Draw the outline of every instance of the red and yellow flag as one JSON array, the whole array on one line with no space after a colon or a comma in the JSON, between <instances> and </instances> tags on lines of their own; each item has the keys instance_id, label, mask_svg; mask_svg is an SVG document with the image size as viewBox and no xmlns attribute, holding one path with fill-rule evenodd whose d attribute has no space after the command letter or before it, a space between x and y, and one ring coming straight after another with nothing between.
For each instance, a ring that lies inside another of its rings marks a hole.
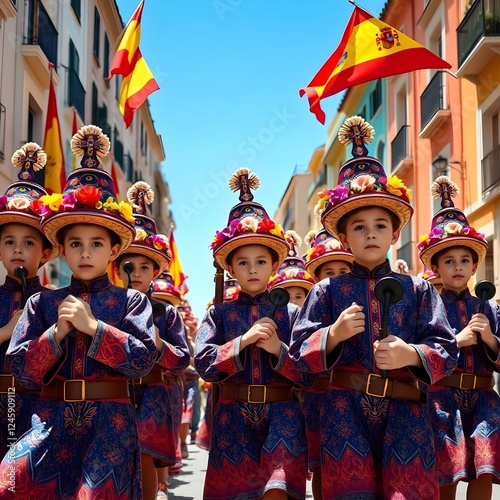
<instances>
[{"instance_id":1,"label":"red and yellow flag","mask_svg":"<svg viewBox=\"0 0 500 500\"><path fill-rule=\"evenodd\" d=\"M186 283L187 276L185 276L175 241L173 229L170 234L169 241L170 249L172 257L171 263L169 267L169 273L171 274L175 286L178 287L182 295L185 295L188 291Z\"/></svg>"},{"instance_id":2,"label":"red and yellow flag","mask_svg":"<svg viewBox=\"0 0 500 500\"><path fill-rule=\"evenodd\" d=\"M56 96L52 78L53 64L50 62L50 79L48 103L46 121L43 148L47 156L47 161L44 170L44 186L49 194L56 193L62 193L66 182L66 177L64 156L62 147L61 130L58 114Z\"/></svg>"},{"instance_id":3,"label":"red and yellow flag","mask_svg":"<svg viewBox=\"0 0 500 500\"><path fill-rule=\"evenodd\" d=\"M451 68L451 65L408 36L356 6L345 30L340 43L335 51L325 63L307 86L299 90L299 96L307 95L311 112L315 114L320 123L325 123L325 115L320 106L320 101L347 88L377 79L421 69L439 68Z\"/></svg>"},{"instance_id":4,"label":"red and yellow flag","mask_svg":"<svg viewBox=\"0 0 500 500\"><path fill-rule=\"evenodd\" d=\"M139 48L142 11L144 6L144 0L142 0L127 25L115 56L112 63L109 75L110 80L114 74L119 74L123 75L123 79L121 87L119 105L122 114L127 128L128 128L132 120L134 112L142 105L150 94L159 89L158 85L144 59Z\"/></svg>"}]
</instances>

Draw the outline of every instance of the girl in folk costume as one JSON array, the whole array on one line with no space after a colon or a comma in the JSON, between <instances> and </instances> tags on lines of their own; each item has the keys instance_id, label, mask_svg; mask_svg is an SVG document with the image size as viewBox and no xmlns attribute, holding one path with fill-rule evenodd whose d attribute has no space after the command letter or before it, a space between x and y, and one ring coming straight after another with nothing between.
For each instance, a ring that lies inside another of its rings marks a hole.
<instances>
[{"instance_id":1,"label":"girl in folk costume","mask_svg":"<svg viewBox=\"0 0 500 500\"><path fill-rule=\"evenodd\" d=\"M171 423L168 393L168 387L175 382L174 376L182 372L189 362L190 356L186 341L181 317L173 306L167 306L151 298L155 326L157 354L156 364L148 375L133 380L141 457L142 477L144 500L155 500L158 488L157 468L163 468L175 464L175 449L176 441L171 439ZM167 269L171 259L167 236L158 234L155 221L147 215L147 206L153 202L154 194L148 183L138 181L127 191L127 197L134 210L136 236L132 244L117 259L117 268L120 279L125 283L129 280L132 288L149 295L153 280L159 276L161 270Z\"/></svg>"},{"instance_id":2,"label":"girl in folk costume","mask_svg":"<svg viewBox=\"0 0 500 500\"><path fill-rule=\"evenodd\" d=\"M306 373L320 373L330 369L330 379L320 416L320 455L322 474L322 497L352 499L366 498L437 499L438 489L432 433L424 400L425 396L418 386L418 381L433 383L452 372L456 365L458 349L440 297L432 286L419 278L392 272L386 255L391 245L397 242L401 228L409 222L412 214L409 191L399 178L386 176L381 163L368 155L364 143L373 140L373 128L360 117L347 119L338 134L342 142L350 144L355 136L360 140L353 147L354 157L340 168L338 186L320 195L319 208L323 225L328 232L338 236L344 247L352 251L354 258L351 272L319 282L310 291L294 329L290 354ZM390 314L384 314L375 292L377 281L388 276L404 291L400 301L391 305Z\"/></svg>"},{"instance_id":3,"label":"girl in folk costume","mask_svg":"<svg viewBox=\"0 0 500 500\"><path fill-rule=\"evenodd\" d=\"M40 230L40 216L33 211L32 207L40 197L47 194L43 188L34 182L34 172L43 168L46 162L46 154L37 143L27 143L12 156L12 164L19 169L18 181L9 186L5 194L0 199L0 258L7 273L5 282L0 288L0 363L0 459L6 454L8 447L30 427L32 410L39 394L39 388L28 389L19 384L6 369L4 361L7 348L15 326L28 297L44 289L37 274L39 267L57 256L57 248L51 245ZM11 401L15 401L14 411L8 411Z\"/></svg>"},{"instance_id":4,"label":"girl in folk costume","mask_svg":"<svg viewBox=\"0 0 500 500\"><path fill-rule=\"evenodd\" d=\"M237 280L241 288L237 300L211 306L201 323L195 345L195 365L202 379L220 384L220 396L214 408L212 436L204 492L204 499L268 499L305 498L305 486L307 470L306 444L303 417L298 401L294 397L294 382L301 383L301 376L287 354L291 328L299 314L299 308L291 303L277 308L270 303L267 283L287 255L289 250L282 228L269 218L263 206L253 201L252 190L259 186L258 176L243 168L236 171L228 182L233 191L240 191L240 203L232 208L229 216L228 227L217 233L211 245L215 260Z\"/></svg>"},{"instance_id":5,"label":"girl in folk costume","mask_svg":"<svg viewBox=\"0 0 500 500\"><path fill-rule=\"evenodd\" d=\"M195 444L202 449L209 450L210 446L212 428L213 406L213 383L201 380L200 386L201 390L205 390L206 394L205 401L206 401L204 415L197 433ZM229 302L237 299L239 293L241 288L237 281L229 275L229 273L225 272L224 280L223 299L224 302ZM207 310L213 305L214 301L212 300L207 306Z\"/></svg>"},{"instance_id":6,"label":"girl in folk costume","mask_svg":"<svg viewBox=\"0 0 500 500\"><path fill-rule=\"evenodd\" d=\"M83 154L82 167L70 173L63 193L40 197L36 212L42 215L42 230L51 243L58 245L59 253L73 272L70 285L62 289L43 291L30 297L16 326L6 356L8 367L21 383L29 388L42 386L40 398L34 408L31 429L17 441L13 461L6 457L0 466L0 498L65 498L136 499L142 497L137 431L134 408L129 399L128 378L145 376L151 369L157 358L151 305L147 297L139 292L116 287L111 284L106 273L107 266L133 241L135 234L131 205L117 202L111 175L99 168L99 156L106 155L110 147L109 140L97 126L84 126L72 139L71 144L74 155Z\"/></svg>"},{"instance_id":7,"label":"girl in folk costume","mask_svg":"<svg viewBox=\"0 0 500 500\"><path fill-rule=\"evenodd\" d=\"M310 274L306 271L304 260L297 255L298 248L302 245L302 240L298 234L292 230L285 231L285 236L290 248L288 256L280 266L276 275L271 278L268 284L269 291L275 288L280 287L286 288L290 296L290 302L300 307L302 307L308 292L314 284L314 280Z\"/></svg>"},{"instance_id":8,"label":"girl in folk costume","mask_svg":"<svg viewBox=\"0 0 500 500\"><path fill-rule=\"evenodd\" d=\"M434 181L431 192L435 198L441 198L441 209L434 216L430 233L421 237L418 245L421 260L443 283L441 294L446 310L448 320L455 331L460 352L457 369L449 376L428 387L428 403L434 432L440 487L440 499L455 499L458 480L468 481L467 497L486 499L492 496L492 482L500 483L500 397L494 389L493 371L500 372L499 343L499 306L493 301L486 302L471 295L467 285L487 251L487 242L484 236L471 227L462 211L455 207L451 197L458 195L458 187L447 176L441 176Z\"/></svg>"},{"instance_id":9,"label":"girl in folk costume","mask_svg":"<svg viewBox=\"0 0 500 500\"><path fill-rule=\"evenodd\" d=\"M306 235L305 241L310 247L305 256L306 268L314 278L315 282L341 275L350 272L354 258L351 252L343 248L341 242L322 228L319 232L312 230ZM330 372L326 371L320 374L312 387L304 388L302 395L302 406L305 416L308 451L308 458L309 468L312 472L312 491L314 499L318 500L322 499L321 486L320 433L320 414L325 398L325 392L329 384Z\"/></svg>"}]
</instances>

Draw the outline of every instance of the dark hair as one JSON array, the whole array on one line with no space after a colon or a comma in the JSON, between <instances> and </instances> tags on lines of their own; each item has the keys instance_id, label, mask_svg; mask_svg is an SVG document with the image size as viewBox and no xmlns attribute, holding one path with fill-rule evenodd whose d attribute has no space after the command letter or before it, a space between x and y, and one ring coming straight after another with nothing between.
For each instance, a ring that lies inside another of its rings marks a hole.
<instances>
[{"instance_id":1,"label":"dark hair","mask_svg":"<svg viewBox=\"0 0 500 500\"><path fill-rule=\"evenodd\" d=\"M346 230L347 224L348 219L361 211L371 208L379 208L385 211L388 215L390 219L393 231L399 230L401 223L399 217L391 210L385 207L374 205L369 205L367 206L358 208L354 210L350 211L341 217L337 223L338 233L346 234Z\"/></svg>"},{"instance_id":2,"label":"dark hair","mask_svg":"<svg viewBox=\"0 0 500 500\"><path fill-rule=\"evenodd\" d=\"M97 224L85 223L74 223L65 226L60 229L57 233L56 237L59 244L63 245L68 231L72 227L75 225L82 225L91 226ZM117 245L117 244L121 246L121 240L117 233L116 233L110 229L103 226L98 226L104 228L107 232L109 236L112 246Z\"/></svg>"},{"instance_id":3,"label":"dark hair","mask_svg":"<svg viewBox=\"0 0 500 500\"><path fill-rule=\"evenodd\" d=\"M458 246L454 246L448 247L435 253L431 258L431 265L433 265L437 266L439 258L447 251L451 248L460 248L469 252L470 252L472 259L473 263L476 264L479 262L479 258L477 252L471 248L464 245L456 245Z\"/></svg>"},{"instance_id":4,"label":"dark hair","mask_svg":"<svg viewBox=\"0 0 500 500\"><path fill-rule=\"evenodd\" d=\"M279 262L279 257L277 252L273 249L265 245L256 243L258 244L255 244L261 246L265 248L269 251L271 258L273 264L277 262ZM232 261L234 256L234 254L237 250L243 246L247 246L251 244L245 244L247 245L242 245L238 247L237 247L230 252L226 258L226 262L228 265L232 265Z\"/></svg>"},{"instance_id":5,"label":"dark hair","mask_svg":"<svg viewBox=\"0 0 500 500\"><path fill-rule=\"evenodd\" d=\"M121 266L121 263L131 257L141 257L146 258L152 262L155 270L159 270L159 266L157 262L155 260L148 256L139 253L130 252L121 254L115 259L115 263L118 268Z\"/></svg>"}]
</instances>

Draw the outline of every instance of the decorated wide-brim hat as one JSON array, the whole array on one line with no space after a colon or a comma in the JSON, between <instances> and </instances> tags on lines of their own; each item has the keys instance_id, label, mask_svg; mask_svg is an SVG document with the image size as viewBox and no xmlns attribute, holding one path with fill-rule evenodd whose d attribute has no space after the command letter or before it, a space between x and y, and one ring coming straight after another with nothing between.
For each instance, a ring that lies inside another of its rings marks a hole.
<instances>
[{"instance_id":1,"label":"decorated wide-brim hat","mask_svg":"<svg viewBox=\"0 0 500 500\"><path fill-rule=\"evenodd\" d=\"M180 303L177 307L177 309L181 316L185 325L191 327L197 327L198 321L196 317L193 312L189 303L186 299L182 299Z\"/></svg>"},{"instance_id":2,"label":"decorated wide-brim hat","mask_svg":"<svg viewBox=\"0 0 500 500\"><path fill-rule=\"evenodd\" d=\"M243 245L262 245L270 248L277 252L279 263L283 262L288 253L288 245L285 239L283 230L280 225L271 220L263 206L253 201L252 190L256 190L259 186L259 177L245 168L240 168L230 177L229 186L233 192L240 191L239 199L240 203L232 208L229 215L227 227L221 231L217 231L210 246L213 251L214 258L222 268L227 270L227 257L234 250Z\"/></svg>"},{"instance_id":3,"label":"decorated wide-brim hat","mask_svg":"<svg viewBox=\"0 0 500 500\"><path fill-rule=\"evenodd\" d=\"M352 144L352 152L353 158L344 163L339 172L338 181L336 188L325 190L318 194L319 200L315 208L315 213L320 216L322 224L330 234L338 236L338 222L345 215L354 210L371 206L375 206L388 209L398 217L401 230L409 221L414 211L410 204L412 200L410 191L398 177L394 176L387 177L383 167L378 159L368 156L367 144L372 142L374 137L374 128L360 116L354 116L347 119L340 129L338 135L339 141L345 145Z\"/></svg>"},{"instance_id":4,"label":"decorated wide-brim hat","mask_svg":"<svg viewBox=\"0 0 500 500\"><path fill-rule=\"evenodd\" d=\"M268 291L278 287L282 287L287 288L296 286L301 287L308 291L314 286L315 282L313 278L306 269L304 260L297 255L298 248L302 245L302 240L298 234L292 230L285 231L285 237L289 245L289 254L278 269L276 275L272 276L268 283Z\"/></svg>"},{"instance_id":5,"label":"decorated wide-brim hat","mask_svg":"<svg viewBox=\"0 0 500 500\"><path fill-rule=\"evenodd\" d=\"M7 189L5 193L0 199L0 225L11 224L24 224L32 227L36 229L43 235L41 228L41 217L37 211L40 198L47 195L46 190L41 186L35 182L35 172L44 168L47 160L47 155L37 143L28 142L13 154L11 161L14 166L19 169L18 174L18 180L10 185ZM51 252L48 260L56 258L58 254L57 246L51 243Z\"/></svg>"},{"instance_id":6,"label":"decorated wide-brim hat","mask_svg":"<svg viewBox=\"0 0 500 500\"><path fill-rule=\"evenodd\" d=\"M435 254L447 248L460 246L469 248L476 252L479 264L485 257L487 252L488 244L484 234L478 232L470 226L464 213L454 206L452 199L459 193L458 186L446 176L440 176L433 183L431 187L431 195L437 199L441 198L441 209L433 216L431 230L428 234L420 236L417 246L420 258L426 268L431 268L432 259Z\"/></svg>"},{"instance_id":7,"label":"decorated wide-brim hat","mask_svg":"<svg viewBox=\"0 0 500 500\"><path fill-rule=\"evenodd\" d=\"M305 267L308 272L315 277L318 278L316 273L319 267L327 262L336 261L343 261L352 266L354 259L353 254L348 250L344 249L341 242L335 237L330 234L324 228L317 232L313 230L308 233L305 238L305 243L311 247L306 253L305 258Z\"/></svg>"},{"instance_id":8,"label":"decorated wide-brim hat","mask_svg":"<svg viewBox=\"0 0 500 500\"><path fill-rule=\"evenodd\" d=\"M109 173L99 167L99 158L105 156L109 151L110 143L108 138L99 127L92 125L85 125L73 137L71 141L71 148L74 156L83 155L81 166L70 173L62 194L56 193L39 198L41 203L38 209L42 219L41 227L43 232L54 245L58 243L57 234L62 227L74 224L92 224L104 227L114 232L119 236L121 244L120 254L131 244L135 236L134 220L132 207L129 203L124 201L118 202L113 181Z\"/></svg>"},{"instance_id":9,"label":"decorated wide-brim hat","mask_svg":"<svg viewBox=\"0 0 500 500\"><path fill-rule=\"evenodd\" d=\"M149 184L140 180L128 189L127 194L128 202L132 205L133 209L135 230L135 237L132 243L125 252L143 255L154 261L160 270L167 269L171 261L171 256L169 243L166 235L158 234L155 221L147 215L147 206L153 202L154 198L154 193Z\"/></svg>"},{"instance_id":10,"label":"decorated wide-brim hat","mask_svg":"<svg viewBox=\"0 0 500 500\"><path fill-rule=\"evenodd\" d=\"M157 279L153 281L152 287L151 298L162 301L171 303L175 308L181 303L182 297L181 291L174 284L173 278L169 272L166 269Z\"/></svg>"},{"instance_id":11,"label":"decorated wide-brim hat","mask_svg":"<svg viewBox=\"0 0 500 500\"><path fill-rule=\"evenodd\" d=\"M229 302L237 299L238 298L241 287L237 281L226 271L224 274L223 299L223 302ZM207 311L214 303L214 299L211 299L208 303L206 307Z\"/></svg>"}]
</instances>

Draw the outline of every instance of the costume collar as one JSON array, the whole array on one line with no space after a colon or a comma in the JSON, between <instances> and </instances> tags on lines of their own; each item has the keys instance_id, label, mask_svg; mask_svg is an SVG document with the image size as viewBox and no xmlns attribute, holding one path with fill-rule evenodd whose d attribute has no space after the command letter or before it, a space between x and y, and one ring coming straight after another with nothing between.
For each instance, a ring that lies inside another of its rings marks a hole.
<instances>
[{"instance_id":1,"label":"costume collar","mask_svg":"<svg viewBox=\"0 0 500 500\"><path fill-rule=\"evenodd\" d=\"M21 284L13 278L7 276L4 284L4 288L10 290L21 290L22 288ZM38 276L26 279L27 290L40 290L41 286L40 280Z\"/></svg>"},{"instance_id":2,"label":"costume collar","mask_svg":"<svg viewBox=\"0 0 500 500\"><path fill-rule=\"evenodd\" d=\"M356 261L353 262L351 273L358 277L369 279L375 279L383 277L388 275L392 272L388 259L384 263L376 267L371 271L367 268L356 263Z\"/></svg>"},{"instance_id":3,"label":"costume collar","mask_svg":"<svg viewBox=\"0 0 500 500\"><path fill-rule=\"evenodd\" d=\"M106 274L92 280L87 284L78 279L73 276L71 278L71 282L69 286L70 291L81 292L79 293L92 292L96 292L104 290L110 286L110 282L107 274Z\"/></svg>"},{"instance_id":4,"label":"costume collar","mask_svg":"<svg viewBox=\"0 0 500 500\"><path fill-rule=\"evenodd\" d=\"M236 300L241 303L246 304L261 304L268 303L269 301L269 293L270 292L266 291L253 297L241 291L240 291L237 299Z\"/></svg>"},{"instance_id":5,"label":"costume collar","mask_svg":"<svg viewBox=\"0 0 500 500\"><path fill-rule=\"evenodd\" d=\"M441 295L442 299L455 300L466 300L471 298L472 296L468 288L467 288L463 290L459 293L456 292L445 288L443 288L441 292Z\"/></svg>"}]
</instances>

